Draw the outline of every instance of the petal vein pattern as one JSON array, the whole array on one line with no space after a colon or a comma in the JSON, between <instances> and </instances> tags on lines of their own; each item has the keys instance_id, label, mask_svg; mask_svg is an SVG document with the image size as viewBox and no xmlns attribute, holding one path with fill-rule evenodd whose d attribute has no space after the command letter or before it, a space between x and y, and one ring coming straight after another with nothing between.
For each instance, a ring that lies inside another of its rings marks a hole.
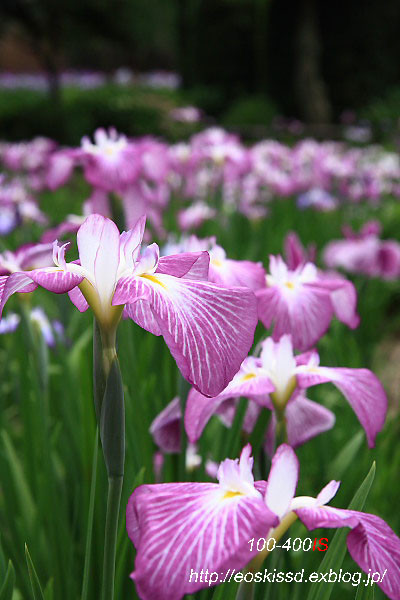
<instances>
[{"instance_id":1,"label":"petal vein pattern","mask_svg":"<svg viewBox=\"0 0 400 600\"><path fill-rule=\"evenodd\" d=\"M204 586L204 582L190 580L191 571L198 572L207 568L223 572L229 568L241 569L257 551L250 552L248 541L254 534L263 535L276 521L276 517L266 509L262 497L252 497L241 495L225 498L219 484L205 483L179 483L142 486L133 494L128 504L127 515L128 532L138 551L133 578L142 599L163 600L167 586L169 600L177 600L187 593L192 593Z\"/></svg>"},{"instance_id":2,"label":"petal vein pattern","mask_svg":"<svg viewBox=\"0 0 400 600\"><path fill-rule=\"evenodd\" d=\"M158 273L149 278L135 276L121 279L118 283L113 303L131 303L127 308L127 314L136 322L150 331L163 336L184 377L197 389L207 396L215 396L223 390L236 373L252 344L257 317L256 300L252 291L244 288L234 288L228 289L211 283L178 278L164 274ZM147 304L152 314L145 308L142 304Z\"/></svg>"}]
</instances>

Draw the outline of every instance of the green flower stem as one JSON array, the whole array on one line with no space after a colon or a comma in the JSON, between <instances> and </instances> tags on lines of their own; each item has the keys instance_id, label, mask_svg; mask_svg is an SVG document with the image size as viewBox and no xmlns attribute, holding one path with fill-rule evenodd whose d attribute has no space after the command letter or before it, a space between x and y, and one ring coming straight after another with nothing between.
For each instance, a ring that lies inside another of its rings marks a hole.
<instances>
[{"instance_id":1,"label":"green flower stem","mask_svg":"<svg viewBox=\"0 0 400 600\"><path fill-rule=\"evenodd\" d=\"M116 347L116 328L111 330L100 330L102 343L102 357L103 369L106 379L110 372L112 364L117 358Z\"/></svg>"},{"instance_id":2,"label":"green flower stem","mask_svg":"<svg viewBox=\"0 0 400 600\"><path fill-rule=\"evenodd\" d=\"M121 497L123 482L123 476L117 477L110 477L109 480L107 509L105 533L103 571L102 600L113 600L114 596L115 563L116 555L116 551L118 524Z\"/></svg>"},{"instance_id":3,"label":"green flower stem","mask_svg":"<svg viewBox=\"0 0 400 600\"><path fill-rule=\"evenodd\" d=\"M116 349L116 325L112 327L106 327L95 319L94 330L94 400L104 459L108 477L108 495L105 531L102 594L102 600L113 600L114 596L115 562L121 495L123 484L125 453L125 415L123 385Z\"/></svg>"},{"instance_id":4,"label":"green flower stem","mask_svg":"<svg viewBox=\"0 0 400 600\"><path fill-rule=\"evenodd\" d=\"M276 447L279 447L283 443L288 443L287 429L286 422L285 409L280 409L275 406L276 424Z\"/></svg>"}]
</instances>

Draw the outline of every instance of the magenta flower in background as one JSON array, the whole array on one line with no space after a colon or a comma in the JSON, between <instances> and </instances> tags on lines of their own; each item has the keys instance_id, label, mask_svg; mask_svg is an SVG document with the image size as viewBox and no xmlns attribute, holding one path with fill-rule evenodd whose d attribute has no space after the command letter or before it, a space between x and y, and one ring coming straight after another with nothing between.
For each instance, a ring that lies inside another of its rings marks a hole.
<instances>
[{"instance_id":1,"label":"magenta flower in background","mask_svg":"<svg viewBox=\"0 0 400 600\"><path fill-rule=\"evenodd\" d=\"M111 214L111 208L109 192L102 188L94 187L91 194L85 201L83 205L83 213L87 216L91 214L99 214L105 217L109 217Z\"/></svg>"},{"instance_id":2,"label":"magenta flower in background","mask_svg":"<svg viewBox=\"0 0 400 600\"><path fill-rule=\"evenodd\" d=\"M76 233L85 220L86 216L68 215L65 220L55 227L46 230L41 237L41 243L48 244L60 239L67 235L71 233Z\"/></svg>"},{"instance_id":3,"label":"magenta flower in background","mask_svg":"<svg viewBox=\"0 0 400 600\"><path fill-rule=\"evenodd\" d=\"M0 159L6 168L12 171L27 172L31 173L36 172L44 168L51 154L56 148L57 144L53 140L43 137L36 137L29 141L8 143L3 143L0 148Z\"/></svg>"},{"instance_id":4,"label":"magenta flower in background","mask_svg":"<svg viewBox=\"0 0 400 600\"><path fill-rule=\"evenodd\" d=\"M176 396L157 416L153 421L149 429L154 441L163 453L179 453L181 448L181 423L182 415L180 403L180 399ZM237 404L236 398L228 398L215 404L215 413L220 419L223 424L228 427L232 425L235 415ZM245 416L243 420L242 427L245 432L249 434L252 432L260 412L260 406L255 402L251 402L247 408Z\"/></svg>"},{"instance_id":5,"label":"magenta flower in background","mask_svg":"<svg viewBox=\"0 0 400 600\"><path fill-rule=\"evenodd\" d=\"M298 267L307 263L307 262L316 263L316 249L315 244L310 245L307 249L304 247L296 233L291 231L286 236L284 241L285 261L289 269L293 271Z\"/></svg>"},{"instance_id":6,"label":"magenta flower in background","mask_svg":"<svg viewBox=\"0 0 400 600\"><path fill-rule=\"evenodd\" d=\"M30 318L33 325L38 328L45 341L48 346L53 348L56 346L57 340L61 342L64 338L64 327L60 321L50 321L43 309L40 307L35 307L30 312Z\"/></svg>"},{"instance_id":7,"label":"magenta flower in background","mask_svg":"<svg viewBox=\"0 0 400 600\"><path fill-rule=\"evenodd\" d=\"M18 213L15 209L15 206L8 202L1 203L0 216L0 235L6 235L13 231L18 225L20 221Z\"/></svg>"},{"instance_id":8,"label":"magenta flower in background","mask_svg":"<svg viewBox=\"0 0 400 600\"><path fill-rule=\"evenodd\" d=\"M308 191L298 196L297 201L297 205L299 209L313 208L320 211L324 212L328 212L336 209L339 203L335 197L324 189L317 188L313 188Z\"/></svg>"},{"instance_id":9,"label":"magenta flower in background","mask_svg":"<svg viewBox=\"0 0 400 600\"><path fill-rule=\"evenodd\" d=\"M292 446L297 446L332 427L335 419L331 411L304 397L304 390L320 383L331 382L339 389L348 401L366 432L368 445L374 446L376 435L384 425L387 408L387 400L385 392L378 378L370 371L366 369L335 368L319 366L319 356L315 350L295 357L290 336L285 335L277 342L268 337L263 343L260 358L249 356L243 362L239 371L223 392L214 398L207 398L194 389L189 392L185 416L185 426L190 442L197 441L209 419L227 399L245 397L270 410L284 410L287 424L288 441ZM275 435L276 422L273 418L270 424L266 442L268 451L271 451Z\"/></svg>"},{"instance_id":10,"label":"magenta flower in background","mask_svg":"<svg viewBox=\"0 0 400 600\"><path fill-rule=\"evenodd\" d=\"M350 227L344 228L345 239L330 241L325 248L323 257L325 264L330 268L341 268L351 273L361 274L371 277L378 277L389 280L395 279L400 276L400 244L394 240L380 240L380 224L376 222L368 222L362 228L359 234L355 234Z\"/></svg>"},{"instance_id":11,"label":"magenta flower in background","mask_svg":"<svg viewBox=\"0 0 400 600\"><path fill-rule=\"evenodd\" d=\"M150 137L146 137L136 141L135 145L140 163L140 176L154 183L163 183L168 175L169 169L169 162L168 145Z\"/></svg>"},{"instance_id":12,"label":"magenta flower in background","mask_svg":"<svg viewBox=\"0 0 400 600\"><path fill-rule=\"evenodd\" d=\"M183 596L222 581L226 573L243 569L253 558L260 565L264 555L258 555L256 545L249 545L252 538L280 538L298 517L310 531L318 527L351 527L346 541L352 558L365 572L372 571L386 574L378 584L392 600L400 599L400 540L386 523L377 516L352 510L338 509L326 505L337 492L340 482L332 481L323 488L316 498L307 496L294 497L298 481L299 463L290 445L282 444L274 455L268 481L254 481L252 472L253 462L250 444L242 450L240 461L227 459L221 463L217 475L219 483L171 483L139 486L130 497L127 508L127 532L137 551L134 571L131 575L141 600L180 600ZM217 574L217 578L207 581L192 574L207 571Z\"/></svg>"},{"instance_id":13,"label":"magenta flower in background","mask_svg":"<svg viewBox=\"0 0 400 600\"><path fill-rule=\"evenodd\" d=\"M0 234L4 235L12 231L21 222L32 221L43 225L47 223L47 218L40 209L35 199L29 191L25 182L18 178L8 180L3 177L0 181Z\"/></svg>"},{"instance_id":14,"label":"magenta flower in background","mask_svg":"<svg viewBox=\"0 0 400 600\"><path fill-rule=\"evenodd\" d=\"M76 150L64 149L52 153L49 157L45 171L45 183L46 187L53 191L66 184L72 176L76 165L78 153Z\"/></svg>"},{"instance_id":15,"label":"magenta flower in background","mask_svg":"<svg viewBox=\"0 0 400 600\"><path fill-rule=\"evenodd\" d=\"M156 478L160 482L162 473L163 457L161 462L160 455L162 458L164 454L172 454L181 452L181 420L182 416L179 397L175 397L161 412L153 421L149 430L155 443L159 448L161 452L156 452L153 462ZM198 454L198 450L195 444L189 443L186 448L185 465L187 471L192 471L197 468L202 464L202 457Z\"/></svg>"},{"instance_id":16,"label":"magenta flower in background","mask_svg":"<svg viewBox=\"0 0 400 600\"><path fill-rule=\"evenodd\" d=\"M111 220L99 215L90 215L76 234L80 260L66 264L65 258L66 244L60 247L54 242L53 253L54 267L40 268L30 271L22 270L0 277L0 312L12 293L33 291L38 285L56 293L68 292L71 300L82 313L90 305L101 327L106 330L115 330L125 305L125 315L153 334L163 336L184 377L198 389L209 396L218 394L232 378L252 345L257 318L254 293L246 288L225 288L207 281L209 261L208 252L188 253L160 258L158 246L153 244L140 253L145 224L143 217L133 230L120 234L116 226Z\"/></svg>"},{"instance_id":17,"label":"magenta flower in background","mask_svg":"<svg viewBox=\"0 0 400 600\"><path fill-rule=\"evenodd\" d=\"M153 421L150 427L150 432L154 441L163 452L168 453L179 453L181 448L180 423L182 415L180 405L180 397L175 397L162 411Z\"/></svg>"},{"instance_id":18,"label":"magenta flower in background","mask_svg":"<svg viewBox=\"0 0 400 600\"><path fill-rule=\"evenodd\" d=\"M353 284L336 274L330 274L319 272L316 266L311 263L300 264L296 269L291 271L280 256L270 256L270 271L266 278L264 289L256 290L259 318L267 329L273 326L273 337L276 341L285 333L291 333L295 348L302 351L310 349L327 331L334 315L351 328L357 327L359 323L359 318L356 312L356 293Z\"/></svg>"},{"instance_id":19,"label":"magenta flower in background","mask_svg":"<svg viewBox=\"0 0 400 600\"><path fill-rule=\"evenodd\" d=\"M183 106L185 107L180 107L173 109L169 112L169 117L174 120L184 123L196 123L200 121L202 116L202 111L194 106Z\"/></svg>"},{"instance_id":20,"label":"magenta flower in background","mask_svg":"<svg viewBox=\"0 0 400 600\"><path fill-rule=\"evenodd\" d=\"M186 231L199 228L205 221L214 218L216 215L216 210L202 201L197 201L188 207L178 212L178 223L181 230Z\"/></svg>"},{"instance_id":21,"label":"magenta flower in background","mask_svg":"<svg viewBox=\"0 0 400 600\"><path fill-rule=\"evenodd\" d=\"M2 318L0 322L0 334L5 334L14 332L18 328L21 319L19 315L15 313L8 313L7 316Z\"/></svg>"},{"instance_id":22,"label":"magenta flower in background","mask_svg":"<svg viewBox=\"0 0 400 600\"><path fill-rule=\"evenodd\" d=\"M15 251L6 251L0 254L0 276L23 271L29 271L53 265L53 243L40 243L38 244L27 244L22 246Z\"/></svg>"},{"instance_id":23,"label":"magenta flower in background","mask_svg":"<svg viewBox=\"0 0 400 600\"><path fill-rule=\"evenodd\" d=\"M118 191L134 181L137 175L139 167L136 150L133 144L129 142L125 136L117 133L115 129L111 128L107 131L100 128L95 131L94 136L94 144L86 135L82 140L81 149L77 153L77 159L83 164L85 179L95 187L99 187L108 191Z\"/></svg>"},{"instance_id":24,"label":"magenta flower in background","mask_svg":"<svg viewBox=\"0 0 400 600\"><path fill-rule=\"evenodd\" d=\"M168 255L183 252L193 252L205 250L209 253L210 257L209 276L208 274L209 281L229 287L236 286L243 286L255 290L264 287L265 281L265 271L261 263L243 260L235 260L227 258L225 250L216 243L216 238L214 237L199 239L194 234L187 238L183 238L179 241L175 243L171 242L166 245L163 250L163 254Z\"/></svg>"},{"instance_id":25,"label":"magenta flower in background","mask_svg":"<svg viewBox=\"0 0 400 600\"><path fill-rule=\"evenodd\" d=\"M46 343L50 347L55 347L57 340L61 341L64 340L64 328L60 321L50 321L44 311L41 307L36 307L30 310L29 315L31 322L41 333ZM14 332L19 326L22 318L16 313L8 313L6 317L3 317L0 321L0 334L5 334Z\"/></svg>"}]
</instances>

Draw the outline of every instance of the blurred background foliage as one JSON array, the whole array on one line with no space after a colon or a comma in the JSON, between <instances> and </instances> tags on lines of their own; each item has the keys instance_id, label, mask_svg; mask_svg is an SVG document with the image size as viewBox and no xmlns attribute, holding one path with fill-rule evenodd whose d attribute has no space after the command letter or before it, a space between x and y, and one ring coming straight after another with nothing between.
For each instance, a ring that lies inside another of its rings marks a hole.
<instances>
[{"instance_id":1,"label":"blurred background foliage","mask_svg":"<svg viewBox=\"0 0 400 600\"><path fill-rule=\"evenodd\" d=\"M163 116L170 106L193 103L227 126L244 129L258 125L268 128L278 114L325 128L311 130L312 134L326 134L328 125L337 122L351 111L385 132L397 122L400 90L400 38L398 34L400 6L397 0L358 2L354 0L330 3L320 0L101 0L2 0L0 7L0 71L36 70L47 73L49 94L4 92L0 93L0 116L3 135L12 140L51 132L59 141L76 144L77 138L98 125L114 124L132 135L151 133L173 137L173 131L165 125ZM137 87L109 87L93 93L88 90L75 95L60 89L59 73L67 69L94 70L110 74L122 66L138 72L161 69L179 73L183 88L167 95L154 90L147 96Z\"/></svg>"}]
</instances>

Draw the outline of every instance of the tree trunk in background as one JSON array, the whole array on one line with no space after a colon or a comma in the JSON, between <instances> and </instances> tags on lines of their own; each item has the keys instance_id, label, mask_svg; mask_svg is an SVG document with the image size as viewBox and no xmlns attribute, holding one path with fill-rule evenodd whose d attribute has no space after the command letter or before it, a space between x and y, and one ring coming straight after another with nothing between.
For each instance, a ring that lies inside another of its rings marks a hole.
<instances>
[{"instance_id":1,"label":"tree trunk in background","mask_svg":"<svg viewBox=\"0 0 400 600\"><path fill-rule=\"evenodd\" d=\"M182 78L182 86L188 89L196 83L195 57L196 47L196 25L198 8L198 4L197 0L177 0L177 20L178 42L177 52L179 67L179 73Z\"/></svg>"},{"instance_id":2,"label":"tree trunk in background","mask_svg":"<svg viewBox=\"0 0 400 600\"><path fill-rule=\"evenodd\" d=\"M58 108L61 104L61 96L60 75L58 69L57 61L52 57L51 53L45 52L43 59L43 63L45 67L46 74L48 85L48 92L51 100Z\"/></svg>"},{"instance_id":3,"label":"tree trunk in background","mask_svg":"<svg viewBox=\"0 0 400 600\"><path fill-rule=\"evenodd\" d=\"M308 123L322 124L331 122L331 107L326 87L321 75L320 56L320 39L317 13L315 0L303 0L299 9L299 16L297 32L295 43L295 86L297 98L302 117Z\"/></svg>"},{"instance_id":4,"label":"tree trunk in background","mask_svg":"<svg viewBox=\"0 0 400 600\"><path fill-rule=\"evenodd\" d=\"M253 0L254 4L254 88L256 92L266 92L268 85L268 67L267 44L268 15L270 4L270 0Z\"/></svg>"}]
</instances>

